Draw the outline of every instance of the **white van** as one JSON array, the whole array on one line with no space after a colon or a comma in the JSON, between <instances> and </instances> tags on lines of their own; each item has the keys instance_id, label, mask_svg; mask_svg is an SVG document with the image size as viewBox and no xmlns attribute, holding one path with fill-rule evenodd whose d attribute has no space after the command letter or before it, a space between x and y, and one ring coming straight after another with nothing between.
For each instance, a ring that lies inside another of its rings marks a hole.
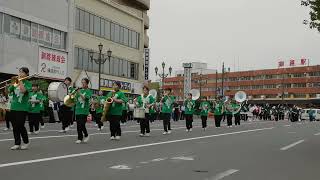
<instances>
[{"instance_id":1,"label":"white van","mask_svg":"<svg viewBox=\"0 0 320 180\"><path fill-rule=\"evenodd\" d=\"M301 119L304 120L309 120L309 113L310 109L303 109L302 112ZM315 118L318 122L320 119L320 109L311 109L315 111L316 111L316 116Z\"/></svg>"}]
</instances>

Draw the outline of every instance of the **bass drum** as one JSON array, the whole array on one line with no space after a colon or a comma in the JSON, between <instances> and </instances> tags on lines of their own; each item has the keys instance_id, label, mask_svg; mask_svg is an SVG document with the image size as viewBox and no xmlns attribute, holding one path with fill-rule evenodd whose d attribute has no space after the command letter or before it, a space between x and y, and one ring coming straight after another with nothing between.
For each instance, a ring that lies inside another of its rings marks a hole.
<instances>
[{"instance_id":1,"label":"bass drum","mask_svg":"<svg viewBox=\"0 0 320 180\"><path fill-rule=\"evenodd\" d=\"M59 102L64 101L64 97L68 94L68 90L66 85L62 82L54 82L50 83L50 84L48 88L48 97L51 101L55 102Z\"/></svg>"},{"instance_id":2,"label":"bass drum","mask_svg":"<svg viewBox=\"0 0 320 180\"><path fill-rule=\"evenodd\" d=\"M135 108L134 111L134 118L140 119L144 119L145 117L145 109L141 108Z\"/></svg>"}]
</instances>

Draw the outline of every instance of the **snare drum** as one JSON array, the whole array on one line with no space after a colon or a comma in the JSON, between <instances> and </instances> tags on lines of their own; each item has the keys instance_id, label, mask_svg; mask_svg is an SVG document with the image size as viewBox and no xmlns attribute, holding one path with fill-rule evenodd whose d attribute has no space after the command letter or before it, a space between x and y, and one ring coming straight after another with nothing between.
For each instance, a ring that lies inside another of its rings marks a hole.
<instances>
[{"instance_id":1,"label":"snare drum","mask_svg":"<svg viewBox=\"0 0 320 180\"><path fill-rule=\"evenodd\" d=\"M134 118L143 119L145 119L145 109L141 108L135 108L134 111Z\"/></svg>"},{"instance_id":2,"label":"snare drum","mask_svg":"<svg viewBox=\"0 0 320 180\"><path fill-rule=\"evenodd\" d=\"M64 97L68 94L68 90L66 85L62 82L54 82L50 83L50 84L48 88L48 96L51 101L55 102L59 102L64 101Z\"/></svg>"}]
</instances>

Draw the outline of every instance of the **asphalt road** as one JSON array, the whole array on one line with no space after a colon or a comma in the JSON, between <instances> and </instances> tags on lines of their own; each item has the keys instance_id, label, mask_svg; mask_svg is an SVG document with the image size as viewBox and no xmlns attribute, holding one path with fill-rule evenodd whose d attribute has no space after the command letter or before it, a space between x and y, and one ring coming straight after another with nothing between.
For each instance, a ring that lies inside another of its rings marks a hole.
<instances>
[{"instance_id":1,"label":"asphalt road","mask_svg":"<svg viewBox=\"0 0 320 180\"><path fill-rule=\"evenodd\" d=\"M139 126L134 123L130 123L122 127L123 135L121 141L109 141L109 129L99 133L92 123L88 125L91 140L88 144L75 145L76 131L72 130L66 134L61 134L57 132L60 128L60 124L50 124L37 135L30 136L31 142L30 149L25 151L14 151L8 150L13 144L12 132L0 131L0 178L6 180L16 180L20 179L35 180L61 180L68 179L87 180L91 179L98 180L136 180L145 179L162 180L166 179L171 180L267 180L320 180L320 123L316 122L291 123L287 121L276 122L262 121L242 123L241 127L225 128L215 129L211 119L207 131L203 131L200 127L200 120L196 120L194 129L189 133L185 131L184 121L172 123L174 129L171 135L162 135L162 122L153 123L151 137L139 137Z\"/></svg>"}]
</instances>

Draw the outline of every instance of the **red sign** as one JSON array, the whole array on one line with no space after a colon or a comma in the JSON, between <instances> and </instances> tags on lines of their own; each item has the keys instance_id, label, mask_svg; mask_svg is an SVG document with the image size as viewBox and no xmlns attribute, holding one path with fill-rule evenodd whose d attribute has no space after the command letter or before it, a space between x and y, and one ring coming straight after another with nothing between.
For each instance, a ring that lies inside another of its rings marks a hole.
<instances>
[{"instance_id":1,"label":"red sign","mask_svg":"<svg viewBox=\"0 0 320 180\"><path fill-rule=\"evenodd\" d=\"M278 67L284 67L284 63L285 65L284 61L279 61L278 63Z\"/></svg>"},{"instance_id":2,"label":"red sign","mask_svg":"<svg viewBox=\"0 0 320 180\"><path fill-rule=\"evenodd\" d=\"M296 60L292 59L291 58L289 66L290 65L291 66L295 66L295 61Z\"/></svg>"},{"instance_id":3,"label":"red sign","mask_svg":"<svg viewBox=\"0 0 320 180\"><path fill-rule=\"evenodd\" d=\"M306 65L307 60L304 58L302 58L300 64L301 65Z\"/></svg>"}]
</instances>

